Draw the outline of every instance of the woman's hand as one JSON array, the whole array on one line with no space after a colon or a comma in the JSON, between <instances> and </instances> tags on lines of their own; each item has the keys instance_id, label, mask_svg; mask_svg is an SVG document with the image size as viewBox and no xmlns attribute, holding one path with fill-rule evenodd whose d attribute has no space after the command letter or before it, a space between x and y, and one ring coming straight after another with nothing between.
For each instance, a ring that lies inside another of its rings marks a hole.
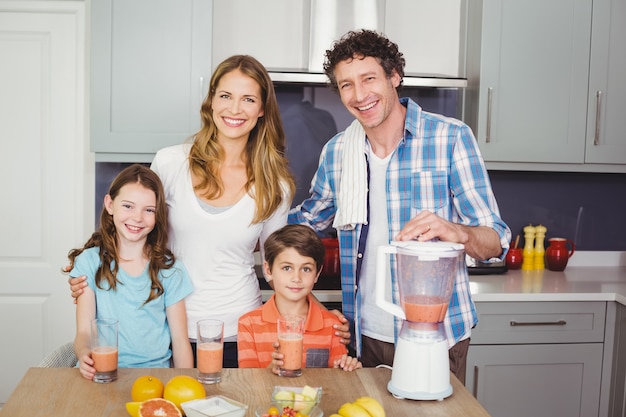
<instances>
[{"instance_id":1,"label":"woman's hand","mask_svg":"<svg viewBox=\"0 0 626 417\"><path fill-rule=\"evenodd\" d=\"M336 330L335 335L341 337L341 343L345 345L349 345L351 341L351 337L350 328L348 321L343 313L338 310L334 309L334 310L329 311L334 314L338 317L342 324L337 324L333 325L334 329Z\"/></svg>"},{"instance_id":2,"label":"woman's hand","mask_svg":"<svg viewBox=\"0 0 626 417\"><path fill-rule=\"evenodd\" d=\"M71 296L73 297L75 305L79 296L83 294L83 289L89 285L86 281L87 277L83 275L78 277L72 277L68 278L68 283L70 286L71 292ZM64 269L65 272L68 273L70 268L68 265Z\"/></svg>"}]
</instances>

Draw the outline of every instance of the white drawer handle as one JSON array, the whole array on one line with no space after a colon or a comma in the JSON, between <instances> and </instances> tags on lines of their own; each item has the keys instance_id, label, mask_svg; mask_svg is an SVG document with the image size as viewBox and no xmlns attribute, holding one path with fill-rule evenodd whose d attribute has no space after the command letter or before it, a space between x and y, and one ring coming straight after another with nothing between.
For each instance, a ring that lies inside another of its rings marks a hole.
<instances>
[{"instance_id":1,"label":"white drawer handle","mask_svg":"<svg viewBox=\"0 0 626 417\"><path fill-rule=\"evenodd\" d=\"M551 326L555 325L559 326L563 326L567 324L565 320L558 320L560 321L548 322L524 322L510 321L510 326Z\"/></svg>"}]
</instances>

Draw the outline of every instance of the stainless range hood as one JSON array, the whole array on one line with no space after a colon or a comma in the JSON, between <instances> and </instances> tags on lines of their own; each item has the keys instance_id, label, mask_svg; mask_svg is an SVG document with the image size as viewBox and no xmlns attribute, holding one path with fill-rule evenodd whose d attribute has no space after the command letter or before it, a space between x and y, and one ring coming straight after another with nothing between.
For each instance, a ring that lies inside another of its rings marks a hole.
<instances>
[{"instance_id":1,"label":"stainless range hood","mask_svg":"<svg viewBox=\"0 0 626 417\"><path fill-rule=\"evenodd\" d=\"M407 62L403 85L409 87L437 87L462 88L467 86L467 80L459 76L461 13L462 8L460 0L448 0L444 2L416 2L412 0L311 0L308 43L308 65L306 70L298 71L269 71L274 82L324 84L328 81L322 72L323 62L326 49L343 34L356 28L366 28L386 33L392 41L397 42ZM406 16L411 16L408 22Z\"/></svg>"},{"instance_id":2,"label":"stainless range hood","mask_svg":"<svg viewBox=\"0 0 626 417\"><path fill-rule=\"evenodd\" d=\"M465 88L467 85L467 80L462 78L452 78L433 76L405 76L403 82L403 86L410 87L426 87L449 88ZM291 72L269 71L269 75L274 82L279 83L304 84L326 84L328 80L325 74L321 73L301 72Z\"/></svg>"}]
</instances>

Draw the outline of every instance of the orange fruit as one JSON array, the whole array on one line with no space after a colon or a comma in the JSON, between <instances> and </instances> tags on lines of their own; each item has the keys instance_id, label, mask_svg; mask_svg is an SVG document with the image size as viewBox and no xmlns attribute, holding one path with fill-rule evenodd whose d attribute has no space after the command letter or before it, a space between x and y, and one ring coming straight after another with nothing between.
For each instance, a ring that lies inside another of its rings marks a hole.
<instances>
[{"instance_id":1,"label":"orange fruit","mask_svg":"<svg viewBox=\"0 0 626 417\"><path fill-rule=\"evenodd\" d=\"M164 386L162 381L156 377L152 376L140 376L134 382L131 391L131 397L133 402L139 402L154 398L163 398Z\"/></svg>"},{"instance_id":2,"label":"orange fruit","mask_svg":"<svg viewBox=\"0 0 626 417\"><path fill-rule=\"evenodd\" d=\"M139 417L183 417L180 411L175 404L170 401L160 398L154 398L142 402L139 407Z\"/></svg>"},{"instance_id":3,"label":"orange fruit","mask_svg":"<svg viewBox=\"0 0 626 417\"><path fill-rule=\"evenodd\" d=\"M203 385L193 377L186 375L179 375L170 379L165 386L163 398L168 400L174 403L181 413L184 413L180 405L181 403L206 397L206 391Z\"/></svg>"}]
</instances>

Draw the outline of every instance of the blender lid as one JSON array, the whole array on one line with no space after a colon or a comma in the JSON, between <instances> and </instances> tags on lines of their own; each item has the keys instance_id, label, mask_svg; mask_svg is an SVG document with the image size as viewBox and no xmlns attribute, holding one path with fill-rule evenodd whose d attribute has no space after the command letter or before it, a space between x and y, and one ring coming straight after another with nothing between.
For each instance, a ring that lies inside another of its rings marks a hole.
<instances>
[{"instance_id":1,"label":"blender lid","mask_svg":"<svg viewBox=\"0 0 626 417\"><path fill-rule=\"evenodd\" d=\"M440 257L453 257L458 256L460 252L464 251L464 245L459 243L438 241L420 242L412 240L410 241L391 241L390 244L396 247L400 250L404 251L420 256L427 257L431 256L435 258Z\"/></svg>"}]
</instances>

